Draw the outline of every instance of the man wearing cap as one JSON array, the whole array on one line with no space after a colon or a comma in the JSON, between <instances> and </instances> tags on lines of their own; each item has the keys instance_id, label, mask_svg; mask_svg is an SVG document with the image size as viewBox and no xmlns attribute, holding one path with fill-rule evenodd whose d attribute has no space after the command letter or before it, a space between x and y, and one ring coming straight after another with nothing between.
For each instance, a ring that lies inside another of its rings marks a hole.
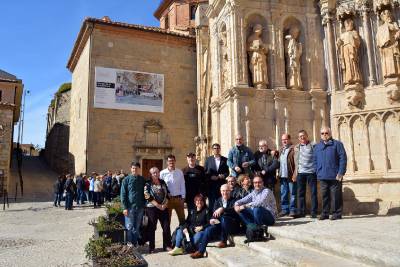
<instances>
[{"instance_id":1,"label":"man wearing cap","mask_svg":"<svg viewBox=\"0 0 400 267\"><path fill-rule=\"evenodd\" d=\"M175 167L176 159L174 155L171 154L167 156L167 163L168 167L160 172L160 179L164 180L167 185L170 194L170 198L168 204L169 216L170 221L173 208L177 214L180 224L183 224L185 222L184 203L186 195L185 181L183 173L181 170Z\"/></svg>"},{"instance_id":2,"label":"man wearing cap","mask_svg":"<svg viewBox=\"0 0 400 267\"><path fill-rule=\"evenodd\" d=\"M184 175L186 192L186 201L188 209L188 212L195 209L194 201L194 197L199 194L205 195L205 169L201 166L197 165L196 160L196 155L191 152L187 154L187 161L188 165L182 171Z\"/></svg>"}]
</instances>

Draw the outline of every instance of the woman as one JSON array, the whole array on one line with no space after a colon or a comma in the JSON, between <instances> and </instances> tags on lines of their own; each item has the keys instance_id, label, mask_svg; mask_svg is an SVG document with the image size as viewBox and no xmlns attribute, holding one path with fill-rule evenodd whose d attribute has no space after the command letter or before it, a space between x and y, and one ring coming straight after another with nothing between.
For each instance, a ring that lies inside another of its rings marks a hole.
<instances>
[{"instance_id":1,"label":"woman","mask_svg":"<svg viewBox=\"0 0 400 267\"><path fill-rule=\"evenodd\" d=\"M163 251L171 251L171 240L170 227L169 214L167 206L168 202L168 194L169 194L166 183L159 178L160 173L157 167L150 168L151 179L145 183L144 194L145 198L147 201L146 210L148 218L147 233L147 237L149 241L149 253L153 253L155 248L155 233L158 219L160 222L161 226L163 230Z\"/></svg>"},{"instance_id":2,"label":"woman","mask_svg":"<svg viewBox=\"0 0 400 267\"><path fill-rule=\"evenodd\" d=\"M97 176L95 181L94 184L94 193L93 200L94 208L99 207L101 206L100 202L102 187L102 176Z\"/></svg>"},{"instance_id":3,"label":"woman","mask_svg":"<svg viewBox=\"0 0 400 267\"><path fill-rule=\"evenodd\" d=\"M173 256L174 256L183 254L182 241L189 236L192 243L197 247L204 234L204 230L209 224L210 218L207 206L205 204L205 198L200 194L195 196L194 200L195 206L195 210L191 210L187 218L185 223L177 230L175 248L168 253Z\"/></svg>"},{"instance_id":4,"label":"woman","mask_svg":"<svg viewBox=\"0 0 400 267\"><path fill-rule=\"evenodd\" d=\"M240 174L238 178L238 182L240 186L240 189L236 197L237 199L241 199L246 196L253 191L253 188L252 183L249 176L244 174Z\"/></svg>"}]
</instances>

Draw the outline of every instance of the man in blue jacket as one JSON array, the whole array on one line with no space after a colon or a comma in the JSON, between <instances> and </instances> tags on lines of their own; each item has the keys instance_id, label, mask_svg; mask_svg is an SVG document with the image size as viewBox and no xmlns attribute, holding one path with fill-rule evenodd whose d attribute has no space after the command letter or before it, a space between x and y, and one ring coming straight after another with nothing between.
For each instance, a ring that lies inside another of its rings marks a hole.
<instances>
[{"instance_id":1,"label":"man in blue jacket","mask_svg":"<svg viewBox=\"0 0 400 267\"><path fill-rule=\"evenodd\" d=\"M228 165L231 171L231 176L237 177L241 174L249 174L252 178L253 174L251 169L256 163L253 153L248 147L243 144L243 139L242 135L238 134L235 138L235 144L229 152L228 157L227 165Z\"/></svg>"},{"instance_id":2,"label":"man in blue jacket","mask_svg":"<svg viewBox=\"0 0 400 267\"><path fill-rule=\"evenodd\" d=\"M139 175L140 163L133 162L131 165L131 174L124 179L122 183L120 197L121 195L121 202L123 209L123 213L125 216L125 226L127 230L127 241L131 243L134 246L136 246L140 235L139 229L141 224L144 211L145 202L144 195L144 190L145 180L143 176Z\"/></svg>"},{"instance_id":3,"label":"man in blue jacket","mask_svg":"<svg viewBox=\"0 0 400 267\"><path fill-rule=\"evenodd\" d=\"M331 202L332 202L332 213L331 220L342 219L342 209L343 205L342 194L342 180L346 172L347 156L342 142L332 139L331 129L328 127L321 127L321 142L315 146L313 158L314 164L314 169L316 170L317 178L320 182L322 194L322 212L319 219L324 220L329 218Z\"/></svg>"}]
</instances>

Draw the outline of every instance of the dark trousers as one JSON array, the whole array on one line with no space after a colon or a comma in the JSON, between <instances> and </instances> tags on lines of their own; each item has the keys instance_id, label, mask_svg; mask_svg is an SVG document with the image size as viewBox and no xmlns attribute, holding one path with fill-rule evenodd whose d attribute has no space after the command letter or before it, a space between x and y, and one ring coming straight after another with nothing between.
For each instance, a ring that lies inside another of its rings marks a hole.
<instances>
[{"instance_id":1,"label":"dark trousers","mask_svg":"<svg viewBox=\"0 0 400 267\"><path fill-rule=\"evenodd\" d=\"M99 206L101 205L100 200L100 198L101 192L93 192L93 203L94 207Z\"/></svg>"},{"instance_id":2,"label":"dark trousers","mask_svg":"<svg viewBox=\"0 0 400 267\"><path fill-rule=\"evenodd\" d=\"M307 183L309 187L311 192L311 215L315 215L317 214L318 206L317 185L317 179L315 174L313 173L299 173L297 176L298 201L298 205L299 213L303 215L306 214L306 199Z\"/></svg>"},{"instance_id":3,"label":"dark trousers","mask_svg":"<svg viewBox=\"0 0 400 267\"><path fill-rule=\"evenodd\" d=\"M320 180L320 183L322 195L322 214L323 216L327 216L331 213L329 212L332 211L332 215L337 216L341 216L342 214L343 205L342 192L342 182L335 180Z\"/></svg>"},{"instance_id":4,"label":"dark trousers","mask_svg":"<svg viewBox=\"0 0 400 267\"><path fill-rule=\"evenodd\" d=\"M65 209L69 209L68 210L72 209L73 205L73 194L74 196L73 192L67 192L66 195L65 205Z\"/></svg>"},{"instance_id":5,"label":"dark trousers","mask_svg":"<svg viewBox=\"0 0 400 267\"><path fill-rule=\"evenodd\" d=\"M60 206L60 201L61 203L63 193L54 193L54 198L55 196L54 202L54 206L58 206L56 205Z\"/></svg>"},{"instance_id":6,"label":"dark trousers","mask_svg":"<svg viewBox=\"0 0 400 267\"><path fill-rule=\"evenodd\" d=\"M163 231L163 246L164 250L167 247L171 247L171 236L170 227L169 214L168 209L163 210L163 211L155 207L148 207L147 206L146 211L148 218L148 222L147 231L149 243L149 248L150 250L154 250L155 246L155 233L157 225L157 223L159 220Z\"/></svg>"},{"instance_id":7,"label":"dark trousers","mask_svg":"<svg viewBox=\"0 0 400 267\"><path fill-rule=\"evenodd\" d=\"M213 213L214 205L215 201L221 196L220 194L220 190L216 188L219 185L210 185L212 186L209 191L208 197L209 203L208 207L209 209L209 213L211 214Z\"/></svg>"},{"instance_id":8,"label":"dark trousers","mask_svg":"<svg viewBox=\"0 0 400 267\"><path fill-rule=\"evenodd\" d=\"M89 191L89 201L88 199L89 202L93 202L93 199L94 191Z\"/></svg>"},{"instance_id":9,"label":"dark trousers","mask_svg":"<svg viewBox=\"0 0 400 267\"><path fill-rule=\"evenodd\" d=\"M243 210L239 213L239 215L243 222L247 225L253 223L260 225L272 226L275 222L275 220L273 216L270 211L262 207L257 207L255 208L247 208Z\"/></svg>"}]
</instances>

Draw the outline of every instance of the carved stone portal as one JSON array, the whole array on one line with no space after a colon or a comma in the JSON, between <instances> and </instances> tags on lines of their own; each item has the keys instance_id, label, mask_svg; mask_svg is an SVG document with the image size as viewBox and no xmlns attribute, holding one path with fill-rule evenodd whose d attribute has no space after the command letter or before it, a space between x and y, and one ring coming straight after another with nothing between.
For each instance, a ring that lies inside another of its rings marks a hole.
<instances>
[{"instance_id":1,"label":"carved stone portal","mask_svg":"<svg viewBox=\"0 0 400 267\"><path fill-rule=\"evenodd\" d=\"M263 26L259 24L256 24L253 29L253 33L251 35L248 39L247 46L247 51L249 52L249 56L250 60L249 65L250 71L252 75L252 81L254 86L259 89L266 88L268 84L267 63L266 59L267 57L268 49L267 45L263 42L262 37Z\"/></svg>"}]
</instances>

